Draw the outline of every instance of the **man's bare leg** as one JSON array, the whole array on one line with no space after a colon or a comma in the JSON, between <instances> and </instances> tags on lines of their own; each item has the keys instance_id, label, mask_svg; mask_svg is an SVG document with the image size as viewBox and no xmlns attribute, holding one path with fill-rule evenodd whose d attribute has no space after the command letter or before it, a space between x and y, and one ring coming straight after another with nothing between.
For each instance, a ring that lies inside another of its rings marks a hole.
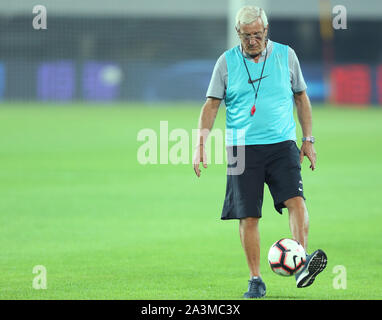
<instances>
[{"instance_id":1,"label":"man's bare leg","mask_svg":"<svg viewBox=\"0 0 382 320\"><path fill-rule=\"evenodd\" d=\"M290 229L294 240L298 241L304 248L307 252L308 241L309 223L309 218L307 209L303 198L298 196L287 200L284 203L288 210L289 214L289 219Z\"/></svg>"},{"instance_id":2,"label":"man's bare leg","mask_svg":"<svg viewBox=\"0 0 382 320\"><path fill-rule=\"evenodd\" d=\"M304 199L301 197L295 197L283 202L288 209L289 213L290 228L294 239L301 243L306 252L307 250L309 223L308 213L306 208ZM307 255L307 260L303 268L295 275L297 288L302 288L310 286L315 280L316 276L324 270L327 264L327 257L324 251L318 249L308 256Z\"/></svg>"},{"instance_id":3,"label":"man's bare leg","mask_svg":"<svg viewBox=\"0 0 382 320\"><path fill-rule=\"evenodd\" d=\"M258 225L259 218L248 217L246 218L240 219L239 228L241 242L245 253L248 265L250 272L250 279L254 276L260 277L260 236L259 232Z\"/></svg>"}]
</instances>

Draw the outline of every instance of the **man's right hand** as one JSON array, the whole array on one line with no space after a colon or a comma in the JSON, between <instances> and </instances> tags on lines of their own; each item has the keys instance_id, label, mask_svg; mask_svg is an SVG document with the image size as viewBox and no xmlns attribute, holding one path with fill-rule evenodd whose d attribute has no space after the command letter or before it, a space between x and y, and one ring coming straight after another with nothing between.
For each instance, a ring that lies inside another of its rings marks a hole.
<instances>
[{"instance_id":1,"label":"man's right hand","mask_svg":"<svg viewBox=\"0 0 382 320\"><path fill-rule=\"evenodd\" d=\"M200 162L202 162L204 168L207 168L207 159L206 154L204 149L204 145L201 144L196 147L193 160L193 164L194 170L198 178L199 177L200 177L201 170L199 168Z\"/></svg>"},{"instance_id":2,"label":"man's right hand","mask_svg":"<svg viewBox=\"0 0 382 320\"><path fill-rule=\"evenodd\" d=\"M213 126L221 101L221 99L209 97L203 106L200 117L198 126L199 130L198 137L198 143L195 150L193 161L193 165L195 173L200 178L200 171L199 167L201 161L204 168L207 168L207 159L205 151L204 144L207 139L209 133Z\"/></svg>"}]
</instances>

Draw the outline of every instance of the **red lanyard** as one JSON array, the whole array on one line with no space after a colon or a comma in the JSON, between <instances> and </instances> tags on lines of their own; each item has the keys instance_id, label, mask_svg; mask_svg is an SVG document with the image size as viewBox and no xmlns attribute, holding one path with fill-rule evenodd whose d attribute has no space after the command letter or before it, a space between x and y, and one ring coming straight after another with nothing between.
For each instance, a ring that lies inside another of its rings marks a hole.
<instances>
[{"instance_id":1,"label":"red lanyard","mask_svg":"<svg viewBox=\"0 0 382 320\"><path fill-rule=\"evenodd\" d=\"M263 78L263 73L265 65L267 58L267 46L266 44L266 49L264 62L262 68L260 76L260 78L253 80L252 81L251 76L246 63L244 55L243 48L242 49L243 60L246 70L248 74L249 78L248 82L251 84L255 93L254 105L252 106L251 111L251 116L253 116L256 110L256 107L255 107L258 94L260 85L261 84L261 80L267 76L264 76ZM255 88L254 83L255 82L258 81L258 85L256 90Z\"/></svg>"}]
</instances>

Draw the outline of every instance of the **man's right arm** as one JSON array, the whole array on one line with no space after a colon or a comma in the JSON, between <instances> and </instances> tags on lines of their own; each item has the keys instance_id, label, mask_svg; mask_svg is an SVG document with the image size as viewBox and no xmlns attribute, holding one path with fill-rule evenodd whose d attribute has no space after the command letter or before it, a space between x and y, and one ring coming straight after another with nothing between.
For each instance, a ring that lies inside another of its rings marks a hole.
<instances>
[{"instance_id":1,"label":"man's right arm","mask_svg":"<svg viewBox=\"0 0 382 320\"><path fill-rule=\"evenodd\" d=\"M207 161L205 151L205 143L212 128L222 99L220 99L209 97L206 101L202 108L199 120L198 129L198 135L197 144L195 148L193 163L194 170L197 176L200 177L200 171L199 166L201 161L204 168L207 168Z\"/></svg>"},{"instance_id":2,"label":"man's right arm","mask_svg":"<svg viewBox=\"0 0 382 320\"><path fill-rule=\"evenodd\" d=\"M224 99L226 90L228 74L225 54L223 53L216 62L207 92L207 99L201 110L198 127L198 138L193 161L194 170L197 176L200 177L200 171L199 166L201 161L203 163L203 167L207 169L207 162L204 145L212 128L222 99Z\"/></svg>"}]
</instances>

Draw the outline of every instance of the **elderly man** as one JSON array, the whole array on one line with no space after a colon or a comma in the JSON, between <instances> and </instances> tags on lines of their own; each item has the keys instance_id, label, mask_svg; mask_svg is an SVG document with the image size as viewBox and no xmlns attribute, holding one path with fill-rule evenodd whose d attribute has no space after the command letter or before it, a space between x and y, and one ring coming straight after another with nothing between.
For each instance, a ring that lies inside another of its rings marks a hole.
<instances>
[{"instance_id":1,"label":"elderly man","mask_svg":"<svg viewBox=\"0 0 382 320\"><path fill-rule=\"evenodd\" d=\"M265 11L258 7L248 6L239 10L236 17L236 30L241 44L223 53L216 63L207 93L207 100L203 107L199 121L199 136L193 161L194 171L200 178L200 161L207 169L207 161L204 148L204 144L213 125L221 100L225 99L226 109L226 145L228 154L245 155L244 164L244 171L239 174L227 172L227 181L226 194L221 219L238 219L241 242L245 253L250 273L250 278L245 298L259 298L266 295L266 287L260 275L260 238L258 226L262 213L264 182L268 185L277 211L282 215L282 208L287 208L292 236L307 250L309 220L303 192L301 173L301 164L305 155L309 160L312 171L316 166L316 155L312 133L312 117L310 101L306 93L306 87L296 54L290 47L267 39L268 23ZM323 250L318 250L307 256L305 267L295 276L298 289L312 284L316 277L326 266L327 258ZM303 134L301 149L296 146L296 126L293 116L293 102L295 102L299 121ZM244 153L239 152L239 147L244 148ZM239 135L240 130L245 133Z\"/></svg>"}]
</instances>

